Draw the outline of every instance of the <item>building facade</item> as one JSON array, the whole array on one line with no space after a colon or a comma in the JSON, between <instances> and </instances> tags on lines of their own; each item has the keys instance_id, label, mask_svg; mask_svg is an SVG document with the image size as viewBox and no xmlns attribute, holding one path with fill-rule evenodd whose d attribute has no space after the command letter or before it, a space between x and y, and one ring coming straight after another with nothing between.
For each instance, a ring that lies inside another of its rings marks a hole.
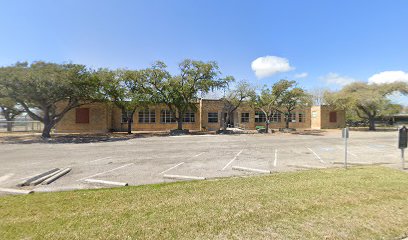
<instances>
[{"instance_id":1,"label":"building facade","mask_svg":"<svg viewBox=\"0 0 408 240\"><path fill-rule=\"evenodd\" d=\"M75 133L79 132L84 133L104 133L114 131L120 132L127 130L127 114L112 104L104 103L92 103L94 104L84 105L78 108L70 110L56 126L56 132ZM276 129L285 127L285 122L287 116L290 122L289 127L299 129L318 129L341 128L345 126L345 111L331 110L326 106L314 106L303 109L296 109L290 115L277 112L269 119L270 123L270 128ZM216 100L200 99L196 106L196 110L184 114L183 121L183 129L202 131L213 131L221 129L225 118L224 103L220 100ZM163 131L177 128L177 123L173 117L173 113L164 105L155 105L148 108L136 111L132 120L132 131ZM266 118L264 113L255 109L244 103L235 111L228 122L228 125L251 130L259 126L265 126Z\"/></svg>"}]
</instances>

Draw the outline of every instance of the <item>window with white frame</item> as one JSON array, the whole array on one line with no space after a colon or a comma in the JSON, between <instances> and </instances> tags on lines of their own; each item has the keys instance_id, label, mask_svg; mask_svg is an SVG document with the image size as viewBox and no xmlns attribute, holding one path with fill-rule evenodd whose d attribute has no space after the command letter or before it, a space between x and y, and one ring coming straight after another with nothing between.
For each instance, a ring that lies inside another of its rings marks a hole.
<instances>
[{"instance_id":1,"label":"window with white frame","mask_svg":"<svg viewBox=\"0 0 408 240\"><path fill-rule=\"evenodd\" d=\"M286 113L285 116L285 122L287 117L289 118L289 122L296 122L296 113Z\"/></svg>"},{"instance_id":2,"label":"window with white frame","mask_svg":"<svg viewBox=\"0 0 408 240\"><path fill-rule=\"evenodd\" d=\"M128 116L130 116L130 119L132 123L133 121L133 116L132 111L128 111L122 110L122 115L121 119L122 123L127 123L128 121Z\"/></svg>"},{"instance_id":3,"label":"window with white frame","mask_svg":"<svg viewBox=\"0 0 408 240\"><path fill-rule=\"evenodd\" d=\"M193 112L186 112L188 113L184 113L182 121L186 123L194 123L195 121L195 113Z\"/></svg>"},{"instance_id":4,"label":"window with white frame","mask_svg":"<svg viewBox=\"0 0 408 240\"><path fill-rule=\"evenodd\" d=\"M139 111L138 116L138 122L141 123L155 123L155 112L154 110L144 109L146 110Z\"/></svg>"},{"instance_id":5,"label":"window with white frame","mask_svg":"<svg viewBox=\"0 0 408 240\"><path fill-rule=\"evenodd\" d=\"M208 115L208 123L218 123L218 113L216 112L209 112Z\"/></svg>"},{"instance_id":6,"label":"window with white frame","mask_svg":"<svg viewBox=\"0 0 408 240\"><path fill-rule=\"evenodd\" d=\"M176 121L177 120L173 117L175 116L173 112L169 110L161 110L160 115L160 123L175 123Z\"/></svg>"},{"instance_id":7,"label":"window with white frame","mask_svg":"<svg viewBox=\"0 0 408 240\"><path fill-rule=\"evenodd\" d=\"M279 112L274 112L270 117L270 121L273 122L281 122L281 113Z\"/></svg>"},{"instance_id":8,"label":"window with white frame","mask_svg":"<svg viewBox=\"0 0 408 240\"><path fill-rule=\"evenodd\" d=\"M255 114L255 122L258 123L262 123L266 122L266 114L265 116L264 112L260 111L256 111Z\"/></svg>"},{"instance_id":9,"label":"window with white frame","mask_svg":"<svg viewBox=\"0 0 408 240\"><path fill-rule=\"evenodd\" d=\"M248 123L249 122L249 118L250 114L248 113L241 113L241 123Z\"/></svg>"},{"instance_id":10,"label":"window with white frame","mask_svg":"<svg viewBox=\"0 0 408 240\"><path fill-rule=\"evenodd\" d=\"M301 112L302 113L298 113L298 121L301 122L305 122L306 120L306 118L305 113Z\"/></svg>"}]
</instances>

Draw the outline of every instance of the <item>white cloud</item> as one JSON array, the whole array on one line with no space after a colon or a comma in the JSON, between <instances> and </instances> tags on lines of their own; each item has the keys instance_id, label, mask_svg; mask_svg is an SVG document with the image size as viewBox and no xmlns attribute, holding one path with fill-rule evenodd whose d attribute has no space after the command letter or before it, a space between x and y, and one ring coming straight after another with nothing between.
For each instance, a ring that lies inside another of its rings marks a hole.
<instances>
[{"instance_id":1,"label":"white cloud","mask_svg":"<svg viewBox=\"0 0 408 240\"><path fill-rule=\"evenodd\" d=\"M408 83L408 73L401 71L386 71L382 72L375 74L368 79L368 82L371 83L381 84L382 83L390 83L399 81L406 82Z\"/></svg>"},{"instance_id":2,"label":"white cloud","mask_svg":"<svg viewBox=\"0 0 408 240\"><path fill-rule=\"evenodd\" d=\"M265 57L260 57L256 59L251 63L251 67L255 74L258 78L264 78L270 76L271 76L277 73L286 72L290 71L294 69L294 67L290 66L288 59L275 56L263 56Z\"/></svg>"},{"instance_id":3,"label":"white cloud","mask_svg":"<svg viewBox=\"0 0 408 240\"><path fill-rule=\"evenodd\" d=\"M399 104L400 104L404 106L408 106L407 104L408 102L408 96L404 96L404 95L398 92L396 92L387 97L394 103Z\"/></svg>"},{"instance_id":4,"label":"white cloud","mask_svg":"<svg viewBox=\"0 0 408 240\"><path fill-rule=\"evenodd\" d=\"M299 79L300 78L304 78L308 76L308 73L307 72L303 72L303 73L296 74L295 73L294 78Z\"/></svg>"},{"instance_id":5,"label":"white cloud","mask_svg":"<svg viewBox=\"0 0 408 240\"><path fill-rule=\"evenodd\" d=\"M320 79L330 85L334 84L337 85L344 86L353 82L357 81L357 80L351 77L346 76L342 76L336 73L331 72L326 75L322 77L320 77Z\"/></svg>"}]
</instances>

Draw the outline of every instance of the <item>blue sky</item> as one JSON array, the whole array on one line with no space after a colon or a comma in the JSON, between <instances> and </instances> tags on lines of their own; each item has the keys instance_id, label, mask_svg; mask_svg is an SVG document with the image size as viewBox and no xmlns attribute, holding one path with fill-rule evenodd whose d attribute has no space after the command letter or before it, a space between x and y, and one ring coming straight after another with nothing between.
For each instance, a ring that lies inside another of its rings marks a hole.
<instances>
[{"instance_id":1,"label":"blue sky","mask_svg":"<svg viewBox=\"0 0 408 240\"><path fill-rule=\"evenodd\" d=\"M239 79L246 79L256 85L271 84L282 78L296 79L301 85L307 88L326 87L337 90L345 83L356 80L366 81L376 74L376 81L389 81L391 77L408 81L408 13L408 0L380 1L372 0L336 1L318 0L302 1L260 1L182 0L110 1L74 0L44 1L0 0L0 65L9 65L19 61L44 60L58 62L70 61L95 67L126 68L146 68L156 60L164 60L169 66L171 71L176 71L177 63L186 58L217 61L225 75L232 75ZM267 70L258 78L250 64L259 57L255 69Z\"/></svg>"}]
</instances>

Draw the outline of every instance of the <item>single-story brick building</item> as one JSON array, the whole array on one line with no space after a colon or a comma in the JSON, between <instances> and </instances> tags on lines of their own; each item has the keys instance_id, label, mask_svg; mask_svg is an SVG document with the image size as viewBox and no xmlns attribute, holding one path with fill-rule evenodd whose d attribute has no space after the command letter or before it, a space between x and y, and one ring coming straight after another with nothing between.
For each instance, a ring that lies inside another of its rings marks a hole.
<instances>
[{"instance_id":1,"label":"single-story brick building","mask_svg":"<svg viewBox=\"0 0 408 240\"><path fill-rule=\"evenodd\" d=\"M77 132L102 133L112 131L126 131L127 127L127 121L126 114L112 104L104 103L94 103L79 107L68 112L56 126L56 132ZM345 127L345 111L333 110L326 106L314 106L303 109L296 109L288 116L290 121L290 127L300 129L319 129L340 128ZM223 110L224 106L223 102L219 100L202 99L198 101L196 111L185 113L183 120L183 128L191 130L219 130L222 126L225 113ZM168 108L164 105L155 105L145 109L136 111L133 117L132 128L135 131L158 131L176 129L177 124ZM252 108L245 103L234 112L230 123L228 124L246 129L254 129L258 126L264 126L266 119L265 114ZM270 120L270 128L285 128L285 114L276 113Z\"/></svg>"}]
</instances>

